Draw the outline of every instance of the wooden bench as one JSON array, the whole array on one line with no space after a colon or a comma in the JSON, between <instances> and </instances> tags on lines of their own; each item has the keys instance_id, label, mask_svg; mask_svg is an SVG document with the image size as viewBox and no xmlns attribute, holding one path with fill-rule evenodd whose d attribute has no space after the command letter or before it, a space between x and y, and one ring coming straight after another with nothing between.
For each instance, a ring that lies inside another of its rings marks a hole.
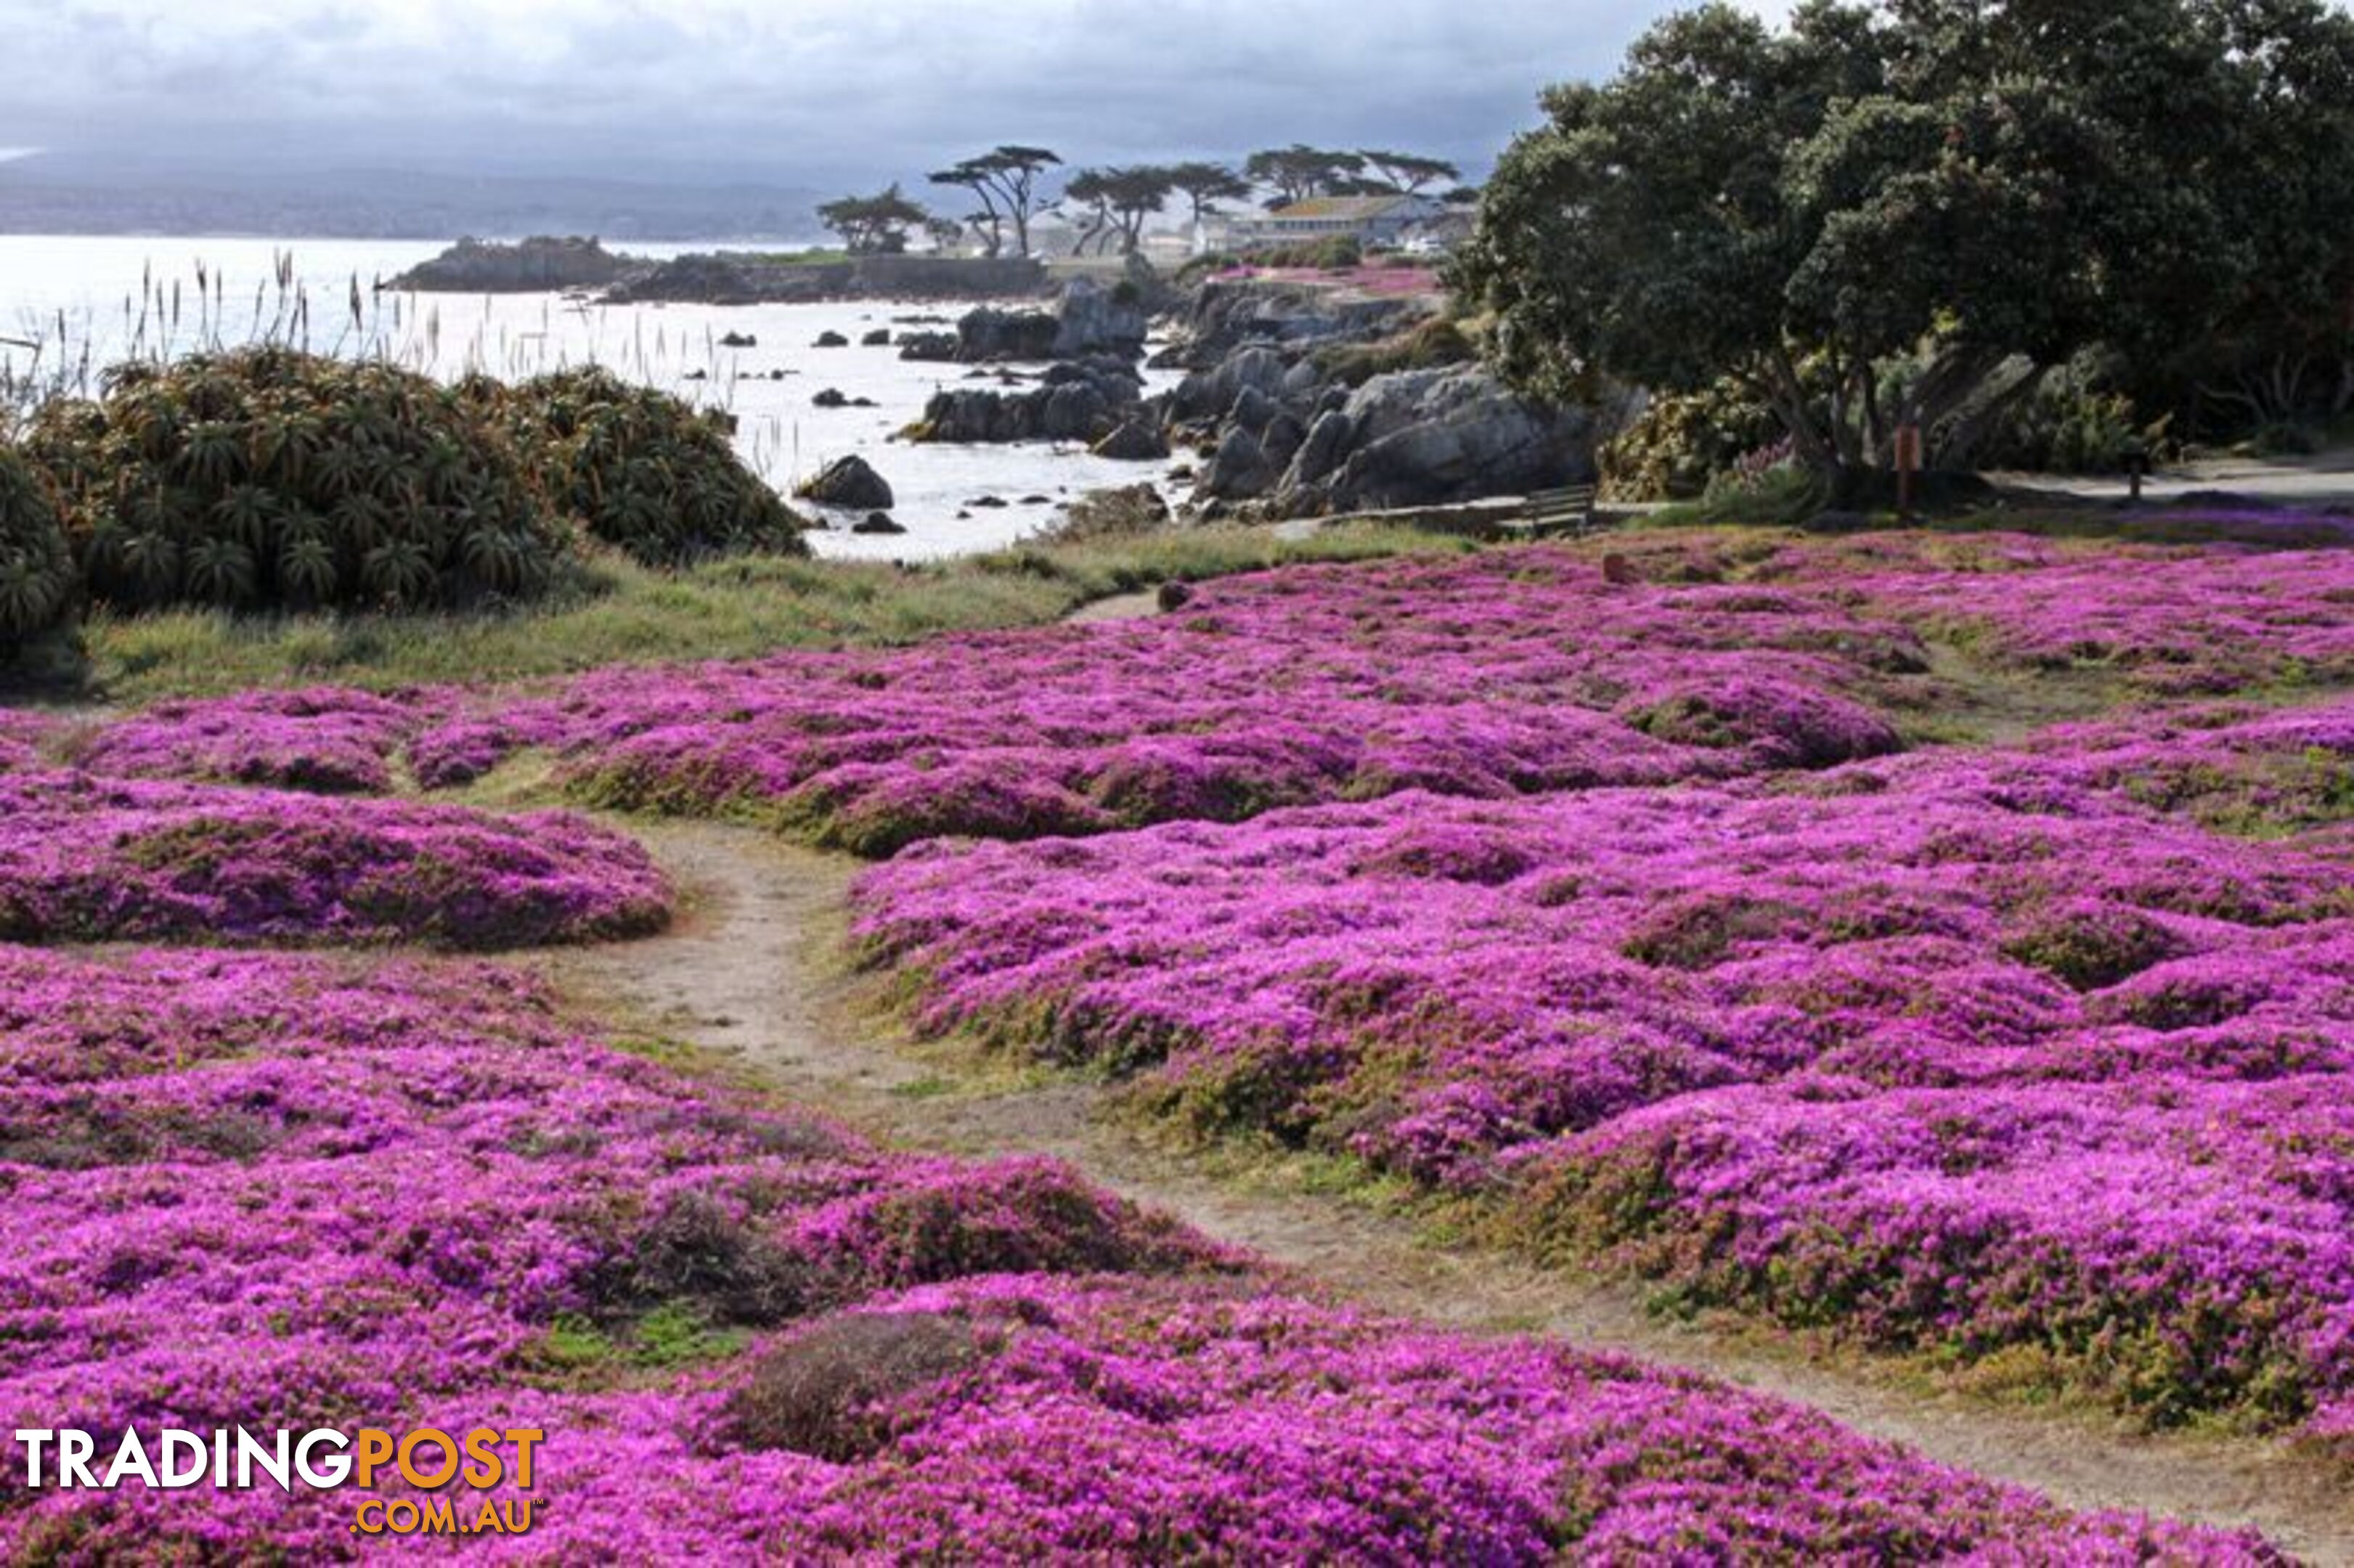
<instances>
[{"instance_id":1,"label":"wooden bench","mask_svg":"<svg viewBox=\"0 0 2354 1568\"><path fill-rule=\"evenodd\" d=\"M1599 525L1596 514L1597 486L1589 483L1532 493L1527 499L1522 514L1511 532L1533 537L1578 536L1596 531Z\"/></svg>"}]
</instances>

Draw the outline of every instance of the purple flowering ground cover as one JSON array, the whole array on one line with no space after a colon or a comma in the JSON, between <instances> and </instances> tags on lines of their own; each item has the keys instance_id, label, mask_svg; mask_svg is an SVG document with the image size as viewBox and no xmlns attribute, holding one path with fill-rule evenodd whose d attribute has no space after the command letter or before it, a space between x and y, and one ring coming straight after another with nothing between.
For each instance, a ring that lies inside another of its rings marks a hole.
<instances>
[{"instance_id":1,"label":"purple flowering ground cover","mask_svg":"<svg viewBox=\"0 0 2354 1568\"><path fill-rule=\"evenodd\" d=\"M1547 1257L1604 1262L1716 1303L2041 1385L2090 1386L2160 1423L2216 1416L2354 1443L2354 556L2342 550L2081 545L2011 535L1819 539L1689 535L1342 569L1298 568L1219 583L1159 620L673 670L617 669L518 692L278 693L171 705L85 730L31 719L0 729L0 938L518 946L649 929L669 907L660 874L621 836L559 812L511 818L367 796L465 786L527 752L578 801L749 820L879 858L857 894L864 956L907 971L923 1026L1134 1079L1140 1100L1192 1126L1324 1150L1472 1201L1500 1234ZM164 1414L492 1409L546 1414L564 1476L525 1556L881 1555L1014 1560L1095 1552L1282 1560L2247 1561L2260 1544L2060 1514L1756 1400L1529 1342L1475 1344L1313 1305L1048 1165L908 1160L578 1038L499 971L206 954L77 960L0 948L0 1176L26 1213L0 1389ZM256 1496L226 1503L0 1506L0 1553L101 1558L131 1543L344 1551L342 1513ZM2003 747L1930 746L1993 683L2030 713L2123 705ZM783 1397L813 1364L902 1368L815 1414ZM188 1167L219 1177L217 1203L159 1196Z\"/></svg>"},{"instance_id":2,"label":"purple flowering ground cover","mask_svg":"<svg viewBox=\"0 0 2354 1568\"><path fill-rule=\"evenodd\" d=\"M456 807L366 800L327 801L308 795L39 770L0 774L0 939L45 941L118 939L322 943L420 942L458 948L498 948L647 934L667 921L671 894L663 876L634 842L565 811L503 819Z\"/></svg>"},{"instance_id":3,"label":"purple flowering ground cover","mask_svg":"<svg viewBox=\"0 0 2354 1568\"><path fill-rule=\"evenodd\" d=\"M734 810L865 853L942 834L1012 837L1111 831L1172 820L1238 820L1272 808L1423 789L1480 797L1813 767L1894 749L1897 736L1874 703L1920 687L1923 652L1910 633L1804 593L1721 584L1609 584L1587 560L1510 551L1441 566L1269 574L1207 589L1201 608L1150 622L948 640L909 650L784 656L748 663L606 671L524 694L299 692L169 705L102 729L83 752L86 765L111 772L341 789L378 788L404 766L428 789L464 785L524 748L551 751L575 796L600 805L695 812Z\"/></svg>"},{"instance_id":4,"label":"purple flowering ground cover","mask_svg":"<svg viewBox=\"0 0 2354 1568\"><path fill-rule=\"evenodd\" d=\"M2311 768L2317 743L2347 735L2344 705L2128 741L2118 726L2081 727L2010 753L1942 751L1736 784L1469 803L1419 795L1092 841L917 850L866 875L860 895L870 956L923 977L922 1023L1141 1075L1144 1098L1202 1127L1267 1132L1502 1202L1514 1234L1550 1254L1609 1256L1688 1291L1963 1361L2040 1356L2165 1421L2221 1409L2334 1434L2354 1414L2354 877L2331 842L2233 838L2134 800L2149 753L2201 780L2288 749ZM2318 792L2230 791L2299 816L2343 810L2337 785Z\"/></svg>"},{"instance_id":5,"label":"purple flowering ground cover","mask_svg":"<svg viewBox=\"0 0 2354 1568\"><path fill-rule=\"evenodd\" d=\"M268 786L327 793L384 793L395 787L395 758L416 717L409 705L397 697L331 688L255 692L198 703L166 703L98 731L75 759L86 768L111 775Z\"/></svg>"},{"instance_id":6,"label":"purple flowering ground cover","mask_svg":"<svg viewBox=\"0 0 2354 1568\"><path fill-rule=\"evenodd\" d=\"M1724 779L1882 755L1962 699L1929 657L1932 633L1997 672L2093 677L2147 696L2265 693L2354 678L2354 575L2342 550L2087 545L1999 534L1878 535L1799 542L1631 535L1614 573L1595 554L1543 547L1372 566L1292 568L1207 584L1184 611L1140 622L952 638L907 649L786 655L749 662L605 671L520 692L278 693L166 705L104 728L85 747L88 765L111 772L350 790L410 777L429 789L466 784L525 749L553 755L558 783L589 804L703 814L726 810L872 856L932 837L1094 834L1175 821L1240 821L1267 810L1421 790L1477 799Z\"/></svg>"},{"instance_id":7,"label":"purple flowering ground cover","mask_svg":"<svg viewBox=\"0 0 2354 1568\"><path fill-rule=\"evenodd\" d=\"M703 1083L575 1032L530 983L490 967L190 952L85 959L0 946L0 1175L13 1223L0 1234L0 1411L16 1426L421 1425L542 1426L533 1534L469 1550L531 1561L889 1558L1017 1563L1063 1556L1285 1562L1890 1560L2255 1563L2276 1560L2257 1539L2064 1511L1844 1433L1825 1419L1691 1379L1529 1341L1474 1342L1303 1301L1236 1260L1037 1160L960 1162L888 1154L823 1121ZM354 1557L348 1494L247 1492L0 1492L0 1554L23 1563Z\"/></svg>"}]
</instances>

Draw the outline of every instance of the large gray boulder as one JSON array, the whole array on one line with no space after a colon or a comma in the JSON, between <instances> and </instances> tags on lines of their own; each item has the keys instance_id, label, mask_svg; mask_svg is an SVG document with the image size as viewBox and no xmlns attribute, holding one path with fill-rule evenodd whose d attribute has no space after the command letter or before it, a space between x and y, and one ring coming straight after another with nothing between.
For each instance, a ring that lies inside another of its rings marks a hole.
<instances>
[{"instance_id":1,"label":"large gray boulder","mask_svg":"<svg viewBox=\"0 0 2354 1568\"><path fill-rule=\"evenodd\" d=\"M1132 366L1122 362L1096 359L1055 365L1036 386L1018 392L970 387L948 388L935 394L911 435L918 440L964 443L1066 440L1093 444L1106 440L1126 424L1143 416L1140 378Z\"/></svg>"},{"instance_id":2,"label":"large gray boulder","mask_svg":"<svg viewBox=\"0 0 2354 1568\"><path fill-rule=\"evenodd\" d=\"M1598 430L1592 409L1542 405L1515 394L1484 366L1457 366L1377 376L1352 394L1337 417L1346 421L1345 440L1336 425L1322 442L1304 441L1280 487L1314 509L1338 512L1447 503L1565 484L1592 477Z\"/></svg>"},{"instance_id":3,"label":"large gray boulder","mask_svg":"<svg viewBox=\"0 0 2354 1568\"><path fill-rule=\"evenodd\" d=\"M1078 279L1067 285L1057 305L1052 355L1059 359L1097 355L1140 358L1150 321L1133 285L1108 290L1090 280Z\"/></svg>"},{"instance_id":4,"label":"large gray boulder","mask_svg":"<svg viewBox=\"0 0 2354 1568\"><path fill-rule=\"evenodd\" d=\"M1263 345L1241 349L1211 367L1187 376L1171 394L1171 415L1173 420L1182 423L1225 418L1246 388L1271 397L1281 391L1290 366L1285 355L1274 348Z\"/></svg>"},{"instance_id":5,"label":"large gray boulder","mask_svg":"<svg viewBox=\"0 0 2354 1568\"><path fill-rule=\"evenodd\" d=\"M1280 470L1269 461L1257 436L1238 425L1228 429L1202 474L1198 488L1204 495L1225 500L1254 499L1267 494L1280 479Z\"/></svg>"},{"instance_id":6,"label":"large gray boulder","mask_svg":"<svg viewBox=\"0 0 2354 1568\"><path fill-rule=\"evenodd\" d=\"M1121 461L1155 461L1166 459L1171 454L1167 440L1149 418L1138 417L1122 423L1112 434L1097 442L1092 450L1095 456Z\"/></svg>"},{"instance_id":7,"label":"large gray boulder","mask_svg":"<svg viewBox=\"0 0 2354 1568\"><path fill-rule=\"evenodd\" d=\"M1002 360L1042 360L1055 357L1059 324L1056 316L1039 311L1010 311L983 306L968 313L959 323L957 359L969 364Z\"/></svg>"},{"instance_id":8,"label":"large gray boulder","mask_svg":"<svg viewBox=\"0 0 2354 1568\"><path fill-rule=\"evenodd\" d=\"M1288 487L1295 490L1320 483L1343 463L1355 433L1353 424L1344 410L1335 409L1320 414L1308 430L1308 435L1294 457L1285 482Z\"/></svg>"},{"instance_id":9,"label":"large gray boulder","mask_svg":"<svg viewBox=\"0 0 2354 1568\"><path fill-rule=\"evenodd\" d=\"M862 512L888 511L895 503L894 493L886 481L861 458L852 453L837 460L796 489L796 494L822 505Z\"/></svg>"},{"instance_id":10,"label":"large gray boulder","mask_svg":"<svg viewBox=\"0 0 2354 1568\"><path fill-rule=\"evenodd\" d=\"M1267 429L1281 411L1281 406L1258 386L1246 385L1238 392L1226 416L1229 426L1245 429L1256 435Z\"/></svg>"}]
</instances>

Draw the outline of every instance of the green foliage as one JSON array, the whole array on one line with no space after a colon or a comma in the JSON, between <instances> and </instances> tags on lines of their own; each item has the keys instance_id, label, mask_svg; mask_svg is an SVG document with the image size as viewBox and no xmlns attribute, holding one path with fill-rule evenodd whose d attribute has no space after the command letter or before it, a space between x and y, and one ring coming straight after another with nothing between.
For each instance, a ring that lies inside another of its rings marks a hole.
<instances>
[{"instance_id":1,"label":"green foliage","mask_svg":"<svg viewBox=\"0 0 2354 1568\"><path fill-rule=\"evenodd\" d=\"M1788 527L1802 524L1822 512L1829 497L1820 476L1798 467L1784 467L1771 471L1753 482L1743 483L1714 480L1700 500L1676 503L1653 514L1649 522L1655 527Z\"/></svg>"},{"instance_id":2,"label":"green foliage","mask_svg":"<svg viewBox=\"0 0 2354 1568\"><path fill-rule=\"evenodd\" d=\"M78 584L61 518L44 482L20 452L0 444L0 649L11 650L58 627L65 619Z\"/></svg>"},{"instance_id":3,"label":"green foliage","mask_svg":"<svg viewBox=\"0 0 2354 1568\"><path fill-rule=\"evenodd\" d=\"M2121 471L2129 453L2160 454L2168 445L2167 419L2145 425L2129 393L2105 386L2097 376L2075 370L2047 381L2018 410L2008 429L1987 449L1988 467L2063 473L2110 473Z\"/></svg>"},{"instance_id":4,"label":"green foliage","mask_svg":"<svg viewBox=\"0 0 2354 1568\"><path fill-rule=\"evenodd\" d=\"M1218 202L1246 199L1253 192L1252 183L1225 164L1198 161L1179 163L1165 170L1173 190L1186 198L1191 218L1197 223L1218 211Z\"/></svg>"},{"instance_id":5,"label":"green foliage","mask_svg":"<svg viewBox=\"0 0 2354 1568\"><path fill-rule=\"evenodd\" d=\"M128 365L109 373L103 402L53 402L31 420L24 449L57 489L74 563L97 601L116 606L419 606L525 598L547 585L564 546L565 531L504 441L451 390L383 364L341 362L272 346L191 357L170 366Z\"/></svg>"},{"instance_id":6,"label":"green foliage","mask_svg":"<svg viewBox=\"0 0 2354 1568\"><path fill-rule=\"evenodd\" d=\"M1318 196L1338 195L1365 168L1363 155L1348 151L1318 149L1296 143L1287 148L1270 149L1250 154L1243 172L1252 183L1268 187L1279 203L1288 204Z\"/></svg>"},{"instance_id":7,"label":"green foliage","mask_svg":"<svg viewBox=\"0 0 2354 1568\"><path fill-rule=\"evenodd\" d=\"M1215 274L1230 270L1243 264L1240 258L1225 252L1208 252L1190 259L1180 265L1173 278L1174 285L1181 289L1189 288Z\"/></svg>"},{"instance_id":8,"label":"green foliage","mask_svg":"<svg viewBox=\"0 0 2354 1568\"><path fill-rule=\"evenodd\" d=\"M2354 250L2341 240L2354 217L2354 22L2313 0L2073 0L2053 5L1808 5L1779 30L1722 3L1664 19L1637 42L1616 79L1549 92L1547 125L1515 143L1486 191L1478 234L1458 260L1458 283L1499 313L1499 362L1518 385L1555 397L1590 396L1606 376L1666 392L1695 392L1729 374L1773 408L1808 463L1823 469L1887 463L1895 429L1915 423L1927 431L1933 461L1968 463L2052 368L2094 344L2113 346L2141 365L2195 363L2221 350L2302 366L2321 348L2354 366L2354 335L2341 305L2354 279ZM1821 393L1805 384L1805 364L1820 366Z\"/></svg>"},{"instance_id":9,"label":"green foliage","mask_svg":"<svg viewBox=\"0 0 2354 1568\"><path fill-rule=\"evenodd\" d=\"M1368 149L1360 154L1372 182L1403 194L1416 194L1434 183L1460 181L1461 168L1450 161L1419 154Z\"/></svg>"},{"instance_id":10,"label":"green foliage","mask_svg":"<svg viewBox=\"0 0 2354 1568\"><path fill-rule=\"evenodd\" d=\"M1298 241L1294 243L1253 247L1246 259L1250 264L1263 267L1331 270L1351 270L1363 263L1363 243L1354 235L1334 235L1320 239Z\"/></svg>"},{"instance_id":11,"label":"green foliage","mask_svg":"<svg viewBox=\"0 0 2354 1568\"><path fill-rule=\"evenodd\" d=\"M845 196L818 207L819 220L841 235L851 254L904 253L908 229L928 223L931 215L921 206L907 198L896 182L872 196Z\"/></svg>"},{"instance_id":12,"label":"green foliage","mask_svg":"<svg viewBox=\"0 0 2354 1568\"><path fill-rule=\"evenodd\" d=\"M1006 225L1012 225L1016 255L1029 255L1029 224L1040 203L1038 181L1063 159L1049 148L1003 143L985 154L966 159L926 176L932 185L970 190L981 209L966 219L982 238L989 257L1000 256L1004 246Z\"/></svg>"},{"instance_id":13,"label":"green foliage","mask_svg":"<svg viewBox=\"0 0 2354 1568\"><path fill-rule=\"evenodd\" d=\"M1606 499L1627 501L1695 500L1707 493L1712 478L1744 455L1772 443L1781 429L1773 411L1735 381L1721 380L1692 393L1655 396L1629 426L1603 444L1597 454L1604 493Z\"/></svg>"},{"instance_id":14,"label":"green foliage","mask_svg":"<svg viewBox=\"0 0 2354 1568\"><path fill-rule=\"evenodd\" d=\"M734 450L723 416L695 409L672 396L626 383L602 368L584 368L546 375L512 388L481 376L462 384L465 401L487 416L528 465L545 493L562 510L583 520L591 534L647 565L673 566L745 551L805 555L800 522L767 483L746 469ZM518 541L504 533L479 540L482 557L469 565L493 580L507 580L528 568Z\"/></svg>"}]
</instances>

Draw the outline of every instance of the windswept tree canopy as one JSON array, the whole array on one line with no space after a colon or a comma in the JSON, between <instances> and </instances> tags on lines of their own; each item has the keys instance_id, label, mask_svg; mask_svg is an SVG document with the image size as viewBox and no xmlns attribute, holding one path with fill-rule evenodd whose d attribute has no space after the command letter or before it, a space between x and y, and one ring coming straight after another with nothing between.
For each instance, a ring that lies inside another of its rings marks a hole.
<instances>
[{"instance_id":1,"label":"windswept tree canopy","mask_svg":"<svg viewBox=\"0 0 2354 1568\"><path fill-rule=\"evenodd\" d=\"M2354 200L2354 25L2317 0L1806 0L1780 30L1725 4L1668 17L1638 40L1617 79L1553 90L1544 126L1516 142L1491 179L1458 280L1498 312L1501 366L1520 385L1557 396L1589 392L1599 376L1686 391L1732 374L1777 409L1805 457L1826 468L1883 461L1898 424L1920 423L1946 461L1966 461L1974 444L2055 365L2091 344L2156 356L2239 324L2263 337L2306 322L2348 351L2349 204ZM2277 187L2293 215L2266 216Z\"/></svg>"},{"instance_id":2,"label":"windswept tree canopy","mask_svg":"<svg viewBox=\"0 0 2354 1568\"><path fill-rule=\"evenodd\" d=\"M1363 174L1365 158L1355 152L1319 149L1296 143L1289 147L1256 152L1246 162L1245 174L1255 185L1266 188L1278 205L1287 205L1316 197L1341 194Z\"/></svg>"},{"instance_id":3,"label":"windswept tree canopy","mask_svg":"<svg viewBox=\"0 0 2354 1568\"><path fill-rule=\"evenodd\" d=\"M871 196L847 196L822 205L817 210L821 221L842 237L846 248L854 254L904 252L909 229L928 224L931 216L919 205L907 198L896 183Z\"/></svg>"},{"instance_id":4,"label":"windswept tree canopy","mask_svg":"<svg viewBox=\"0 0 2354 1568\"><path fill-rule=\"evenodd\" d=\"M981 237L991 257L1003 253L1006 226L1011 225L1017 256L1030 255L1029 226L1032 218L1044 204L1037 182L1050 168L1060 165L1063 160L1050 149L1015 144L1004 144L927 175L931 184L970 190L982 207L970 220Z\"/></svg>"},{"instance_id":5,"label":"windswept tree canopy","mask_svg":"<svg viewBox=\"0 0 2354 1568\"><path fill-rule=\"evenodd\" d=\"M1450 161L1415 154L1367 149L1361 154L1371 183L1403 195L1415 195L1437 183L1459 181L1461 169Z\"/></svg>"},{"instance_id":6,"label":"windswept tree canopy","mask_svg":"<svg viewBox=\"0 0 2354 1568\"><path fill-rule=\"evenodd\" d=\"M1123 255L1140 249L1145 221L1163 207L1176 189L1174 170L1158 165L1140 165L1082 170L1066 184L1063 204L1077 209L1079 234L1073 253L1083 254L1090 249L1108 253L1116 245Z\"/></svg>"},{"instance_id":7,"label":"windswept tree canopy","mask_svg":"<svg viewBox=\"0 0 2354 1568\"><path fill-rule=\"evenodd\" d=\"M1171 166L1167 171L1173 192L1187 198L1190 219L1196 223L1217 213L1220 202L1247 199L1255 188L1250 181L1225 165L1208 162L1186 162Z\"/></svg>"}]
</instances>

